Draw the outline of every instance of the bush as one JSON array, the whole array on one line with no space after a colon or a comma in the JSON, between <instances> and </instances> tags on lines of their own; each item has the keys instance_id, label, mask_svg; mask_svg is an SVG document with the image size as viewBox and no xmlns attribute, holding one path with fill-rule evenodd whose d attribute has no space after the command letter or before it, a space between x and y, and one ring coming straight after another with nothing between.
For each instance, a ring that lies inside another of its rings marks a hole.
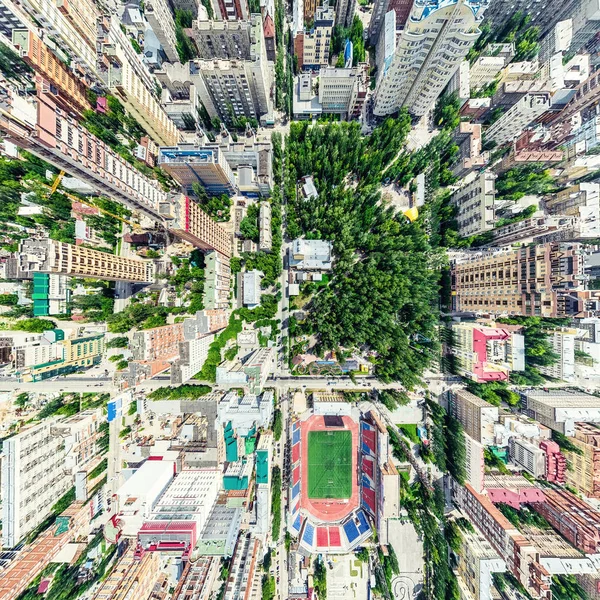
<instances>
[{"instance_id":1,"label":"bush","mask_svg":"<svg viewBox=\"0 0 600 600\"><path fill-rule=\"evenodd\" d=\"M201 385L184 385L186 384L175 387L171 387L171 386L158 388L147 395L148 398L152 400L165 400L194 399L206 395L212 391L211 386Z\"/></svg>"},{"instance_id":2,"label":"bush","mask_svg":"<svg viewBox=\"0 0 600 600\"><path fill-rule=\"evenodd\" d=\"M107 348L127 348L129 342L128 338L123 336L124 337L117 337L110 340L106 345Z\"/></svg>"},{"instance_id":3,"label":"bush","mask_svg":"<svg viewBox=\"0 0 600 600\"><path fill-rule=\"evenodd\" d=\"M48 319L34 318L29 318L27 319L19 320L14 324L13 329L33 333L42 333L45 331L56 329L56 323Z\"/></svg>"}]
</instances>

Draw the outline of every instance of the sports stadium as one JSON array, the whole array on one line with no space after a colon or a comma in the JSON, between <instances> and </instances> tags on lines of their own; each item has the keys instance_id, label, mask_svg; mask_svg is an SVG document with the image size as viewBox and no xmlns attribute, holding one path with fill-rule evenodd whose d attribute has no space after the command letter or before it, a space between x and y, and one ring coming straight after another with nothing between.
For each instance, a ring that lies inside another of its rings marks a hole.
<instances>
[{"instance_id":1,"label":"sports stadium","mask_svg":"<svg viewBox=\"0 0 600 600\"><path fill-rule=\"evenodd\" d=\"M373 527L378 527L382 512L384 479L380 464L384 464L386 473L391 469L397 481L397 473L388 457L387 432L372 410L364 414L340 395L329 393L314 393L313 398L313 409L307 411L292 423L290 516L289 527L290 533L299 539L299 546L306 551L324 553L346 553L362 543L371 536Z\"/></svg>"}]
</instances>

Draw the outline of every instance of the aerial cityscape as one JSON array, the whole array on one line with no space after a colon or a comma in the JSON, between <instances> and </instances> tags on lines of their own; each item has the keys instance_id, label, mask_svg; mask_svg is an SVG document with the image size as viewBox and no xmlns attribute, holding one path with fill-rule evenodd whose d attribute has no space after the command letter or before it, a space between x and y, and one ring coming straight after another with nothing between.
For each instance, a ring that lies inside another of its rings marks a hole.
<instances>
[{"instance_id":1,"label":"aerial cityscape","mask_svg":"<svg viewBox=\"0 0 600 600\"><path fill-rule=\"evenodd\" d=\"M0 0L0 600L600 600L600 0Z\"/></svg>"}]
</instances>

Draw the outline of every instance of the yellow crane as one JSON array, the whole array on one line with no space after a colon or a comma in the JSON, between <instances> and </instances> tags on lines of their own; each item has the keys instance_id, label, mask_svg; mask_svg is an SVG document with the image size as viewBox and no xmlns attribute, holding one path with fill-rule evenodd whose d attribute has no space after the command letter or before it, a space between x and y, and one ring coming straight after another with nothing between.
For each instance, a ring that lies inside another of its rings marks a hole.
<instances>
[{"instance_id":1,"label":"yellow crane","mask_svg":"<svg viewBox=\"0 0 600 600\"><path fill-rule=\"evenodd\" d=\"M141 229L139 225L111 212L101 208L86 200L62 190L57 189L65 173L64 171L61 171L54 180L52 186L41 183L42 186L50 190L48 195L52 195L53 193L57 192L67 197L72 201L81 203L91 207L106 215L110 216L130 226L134 231L138 231Z\"/></svg>"}]
</instances>

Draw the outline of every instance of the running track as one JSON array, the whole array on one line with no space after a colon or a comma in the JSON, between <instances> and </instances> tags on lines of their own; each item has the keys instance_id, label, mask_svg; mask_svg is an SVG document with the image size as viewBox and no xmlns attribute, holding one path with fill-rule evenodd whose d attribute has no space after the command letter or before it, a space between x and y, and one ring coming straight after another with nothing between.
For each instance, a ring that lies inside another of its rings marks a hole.
<instances>
[{"instance_id":1,"label":"running track","mask_svg":"<svg viewBox=\"0 0 600 600\"><path fill-rule=\"evenodd\" d=\"M321 500L308 498L307 488L308 466L308 435L309 431L335 430L335 428L326 428L323 415L314 415L301 423L301 493L300 506L320 521L331 522L340 521L359 506L358 469L358 448L359 428L357 423L348 416L343 416L344 428L352 432L352 470L353 476L351 497L346 500L325 499Z\"/></svg>"}]
</instances>

